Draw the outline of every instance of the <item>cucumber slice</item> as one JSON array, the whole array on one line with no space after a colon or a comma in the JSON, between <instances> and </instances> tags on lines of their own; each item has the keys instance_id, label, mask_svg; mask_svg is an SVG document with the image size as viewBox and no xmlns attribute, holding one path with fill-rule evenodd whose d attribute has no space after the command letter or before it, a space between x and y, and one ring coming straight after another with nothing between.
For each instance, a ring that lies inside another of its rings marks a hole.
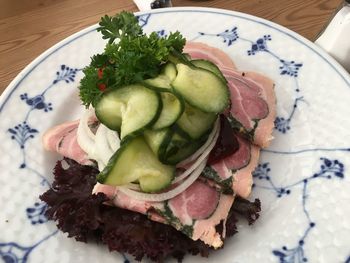
<instances>
[{"instance_id":1,"label":"cucumber slice","mask_svg":"<svg viewBox=\"0 0 350 263\"><path fill-rule=\"evenodd\" d=\"M193 68L187 65L180 63L176 65L178 74L174 81L173 80L172 85L177 92L190 104L195 107L196 107L205 112L218 113L222 112L229 104L229 91L226 84L218 77L213 73L205 69L197 68Z\"/></svg>"},{"instance_id":2,"label":"cucumber slice","mask_svg":"<svg viewBox=\"0 0 350 263\"><path fill-rule=\"evenodd\" d=\"M207 138L208 137L208 133L207 133L197 140L188 140L180 134L176 128L172 128L175 129L175 130L170 139L167 143L166 148L164 152L160 157L161 162L165 164L174 165L189 157L191 155L202 145Z\"/></svg>"},{"instance_id":3,"label":"cucumber slice","mask_svg":"<svg viewBox=\"0 0 350 263\"><path fill-rule=\"evenodd\" d=\"M196 140L189 139L186 135L184 136L182 131L178 128L176 126L161 130L148 130L144 131L144 137L149 146L161 162L168 165L175 165L188 157L192 154L201 146L208 137L208 133L205 133L203 136Z\"/></svg>"},{"instance_id":4,"label":"cucumber slice","mask_svg":"<svg viewBox=\"0 0 350 263\"><path fill-rule=\"evenodd\" d=\"M182 99L180 99L173 94L169 92L162 92L160 94L162 102L162 110L159 117L152 127L154 129L162 129L168 127L177 121L178 119L181 115L184 109L184 103Z\"/></svg>"},{"instance_id":5,"label":"cucumber slice","mask_svg":"<svg viewBox=\"0 0 350 263\"><path fill-rule=\"evenodd\" d=\"M144 135L145 140L148 144L152 150L158 157L158 158L162 163L170 165L174 165L183 160L189 156L202 145L194 141L189 140L180 133L178 131L174 126L170 128L161 130L145 130Z\"/></svg>"},{"instance_id":6,"label":"cucumber slice","mask_svg":"<svg viewBox=\"0 0 350 263\"><path fill-rule=\"evenodd\" d=\"M178 51L173 51L170 55L169 53L168 59L170 62L176 65L180 63L187 64L185 65L193 66L193 64L191 63L189 54L177 52Z\"/></svg>"},{"instance_id":7,"label":"cucumber slice","mask_svg":"<svg viewBox=\"0 0 350 263\"><path fill-rule=\"evenodd\" d=\"M164 151L167 145L171 138L172 132L170 129L163 129L161 130L145 130L143 134L146 142L152 150L155 155L159 158L160 156Z\"/></svg>"},{"instance_id":8,"label":"cucumber slice","mask_svg":"<svg viewBox=\"0 0 350 263\"><path fill-rule=\"evenodd\" d=\"M152 125L158 118L161 110L161 103L160 98L158 94L142 86L132 85L134 86L129 86L128 90L124 90L124 94L127 100L128 99L126 108L122 115L121 138L123 139L124 137L133 133L134 135L138 134L145 128Z\"/></svg>"},{"instance_id":9,"label":"cucumber slice","mask_svg":"<svg viewBox=\"0 0 350 263\"><path fill-rule=\"evenodd\" d=\"M147 79L142 82L146 87L156 91L164 92L165 91L170 91L171 89L171 82L170 78L166 75L159 75L155 78L149 79Z\"/></svg>"},{"instance_id":10,"label":"cucumber slice","mask_svg":"<svg viewBox=\"0 0 350 263\"><path fill-rule=\"evenodd\" d=\"M208 131L212 127L214 122L217 117L217 115L212 113L207 113L193 107L187 104L186 103L185 108L185 109L183 113L179 119L177 120L177 124L180 129L187 134L190 138L194 139L198 139L199 138Z\"/></svg>"},{"instance_id":11,"label":"cucumber slice","mask_svg":"<svg viewBox=\"0 0 350 263\"><path fill-rule=\"evenodd\" d=\"M125 106L123 102L118 99L118 95L114 92L106 92L101 99L97 104L95 107L95 114L96 116L100 121L102 123L110 129L113 130L120 131L120 129L122 122L121 112L123 107Z\"/></svg>"},{"instance_id":12,"label":"cucumber slice","mask_svg":"<svg viewBox=\"0 0 350 263\"><path fill-rule=\"evenodd\" d=\"M140 85L131 85L124 87L105 93L95 108L96 114L100 121L108 127L120 127L121 135L121 139L124 139L126 136L131 137L136 136L142 132L146 128L153 125L153 124L158 118L161 111L162 104L161 103L159 94Z\"/></svg>"},{"instance_id":13,"label":"cucumber slice","mask_svg":"<svg viewBox=\"0 0 350 263\"><path fill-rule=\"evenodd\" d=\"M171 53L168 57L169 61L174 64L176 65L180 63L184 63L183 59L180 57L179 59L179 57L172 54Z\"/></svg>"},{"instance_id":14,"label":"cucumber slice","mask_svg":"<svg viewBox=\"0 0 350 263\"><path fill-rule=\"evenodd\" d=\"M147 87L154 90L162 92L167 91L171 91L172 87L171 88L171 83L175 78L177 74L176 67L174 63L168 62L163 67L161 71L161 74L154 78L144 80L142 83Z\"/></svg>"},{"instance_id":15,"label":"cucumber slice","mask_svg":"<svg viewBox=\"0 0 350 263\"><path fill-rule=\"evenodd\" d=\"M173 132L171 137L166 146L163 156L161 156L162 160L167 160L168 157L176 154L182 148L187 146L187 145L191 142L184 137L183 137L178 133L177 132Z\"/></svg>"},{"instance_id":16,"label":"cucumber slice","mask_svg":"<svg viewBox=\"0 0 350 263\"><path fill-rule=\"evenodd\" d=\"M162 164L154 154L151 149L143 139L142 137L137 137L127 141L113 156L112 156L104 170L98 175L97 179L99 183L115 186L129 184L127 183L138 181L140 185L141 190L145 192L156 192L168 187L174 177L175 167Z\"/></svg>"},{"instance_id":17,"label":"cucumber slice","mask_svg":"<svg viewBox=\"0 0 350 263\"><path fill-rule=\"evenodd\" d=\"M171 80L169 81L173 81L175 78L177 74L176 68L175 64L174 64L170 62L168 62L163 68L161 72L161 74L166 76Z\"/></svg>"},{"instance_id":18,"label":"cucumber slice","mask_svg":"<svg viewBox=\"0 0 350 263\"><path fill-rule=\"evenodd\" d=\"M215 64L210 61L202 59L197 59L195 60L191 60L191 63L197 67L205 69L210 71L220 78L220 79L226 83L227 81L226 79L220 70Z\"/></svg>"},{"instance_id":19,"label":"cucumber slice","mask_svg":"<svg viewBox=\"0 0 350 263\"><path fill-rule=\"evenodd\" d=\"M200 148L200 146L204 143L201 141L192 141L194 142L190 143L183 147L180 148L179 147L177 152L169 156L167 156L163 162L165 164L171 165L175 165L180 162L184 160L193 154L196 150Z\"/></svg>"}]
</instances>

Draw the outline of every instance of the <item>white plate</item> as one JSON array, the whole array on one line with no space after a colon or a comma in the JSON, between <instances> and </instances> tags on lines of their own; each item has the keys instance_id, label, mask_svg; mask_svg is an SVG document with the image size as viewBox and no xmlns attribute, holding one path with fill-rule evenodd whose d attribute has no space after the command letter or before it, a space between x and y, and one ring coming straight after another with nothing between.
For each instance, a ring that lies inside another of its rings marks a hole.
<instances>
[{"instance_id":1,"label":"white plate","mask_svg":"<svg viewBox=\"0 0 350 263\"><path fill-rule=\"evenodd\" d=\"M160 35L177 30L181 31L187 39L205 42L220 48L230 55L240 69L261 72L275 80L278 101L275 139L271 147L262 154L261 163L255 174L254 196L261 198L263 206L262 216L252 228L240 223L239 227L240 233L227 241L224 249L212 254L208 260L197 257L186 257L187 262L207 261L214 262L350 262L350 176L348 172L350 168L350 77L333 59L302 37L282 27L265 20L244 14L215 9L193 8L173 8L140 14L140 22L146 32L157 31ZM58 156L42 150L40 137L45 130L51 126L77 117L80 110L77 88L78 80L82 77L81 68L88 64L91 55L101 51L104 45L95 25L74 35L54 46L29 65L10 85L1 97L0 111L1 167L0 186L1 211L0 216L0 257L5 262L123 262L124 258L117 253L109 253L106 248L76 242L57 232L54 223L47 221L43 214L45 207L37 198L47 188L51 177L51 170Z\"/></svg>"}]
</instances>

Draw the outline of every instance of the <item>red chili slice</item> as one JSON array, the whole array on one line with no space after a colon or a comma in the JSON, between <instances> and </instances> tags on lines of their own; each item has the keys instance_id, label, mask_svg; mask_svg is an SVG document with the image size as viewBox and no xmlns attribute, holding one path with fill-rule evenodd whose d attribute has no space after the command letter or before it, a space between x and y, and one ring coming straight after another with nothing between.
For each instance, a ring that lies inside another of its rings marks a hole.
<instances>
[{"instance_id":1,"label":"red chili slice","mask_svg":"<svg viewBox=\"0 0 350 263\"><path fill-rule=\"evenodd\" d=\"M101 91L105 91L106 89L106 84L102 83L98 84L98 89Z\"/></svg>"},{"instance_id":2,"label":"red chili slice","mask_svg":"<svg viewBox=\"0 0 350 263\"><path fill-rule=\"evenodd\" d=\"M98 72L98 78L101 79L102 79L103 75L103 71L104 69L103 68L99 68L97 74Z\"/></svg>"},{"instance_id":3,"label":"red chili slice","mask_svg":"<svg viewBox=\"0 0 350 263\"><path fill-rule=\"evenodd\" d=\"M98 68L97 75L98 73L98 79L102 79L103 75L104 68ZM102 83L99 83L98 85L98 89L103 92L104 91L106 90L106 84Z\"/></svg>"}]
</instances>

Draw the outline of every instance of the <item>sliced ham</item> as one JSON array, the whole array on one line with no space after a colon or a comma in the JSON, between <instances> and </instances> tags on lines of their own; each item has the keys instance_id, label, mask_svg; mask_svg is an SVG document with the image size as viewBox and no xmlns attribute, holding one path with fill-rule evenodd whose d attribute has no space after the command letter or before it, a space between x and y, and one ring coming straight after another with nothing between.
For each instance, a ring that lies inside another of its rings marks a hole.
<instances>
[{"instance_id":1,"label":"sliced ham","mask_svg":"<svg viewBox=\"0 0 350 263\"><path fill-rule=\"evenodd\" d=\"M248 137L257 145L263 148L268 147L272 138L272 133L274 126L274 121L276 114L275 106L276 100L274 92L274 85L273 81L266 77L257 73L252 72L244 73L227 68L222 68L222 72L228 81L228 85L231 93L231 99L232 105L228 117L231 121L237 130L244 133Z\"/></svg>"},{"instance_id":2,"label":"sliced ham","mask_svg":"<svg viewBox=\"0 0 350 263\"><path fill-rule=\"evenodd\" d=\"M118 190L118 188L113 186L97 183L93 190L93 194L96 194L100 192L105 194L110 200L109 204L115 206L144 214L146 214L154 221L165 223L165 219L157 213L154 212L152 208L162 206L162 204L143 201L137 200L129 197L129 196Z\"/></svg>"},{"instance_id":3,"label":"sliced ham","mask_svg":"<svg viewBox=\"0 0 350 263\"><path fill-rule=\"evenodd\" d=\"M224 67L235 69L236 67L232 60L231 59L226 53L219 49L205 44L200 42L186 42L186 44L184 48L184 53L188 53L191 57L193 59L205 59L210 61L217 65L219 68Z\"/></svg>"},{"instance_id":4,"label":"sliced ham","mask_svg":"<svg viewBox=\"0 0 350 263\"><path fill-rule=\"evenodd\" d=\"M226 219L234 200L234 195L226 195L220 192L210 184L198 180L179 195L165 202L149 202L137 200L126 195L115 187L101 184L96 184L93 193L103 192L111 199L109 204L133 211L148 215L151 220L169 224L188 235L194 240L198 239L213 247L217 248L222 246L225 233L220 233L216 231L216 226ZM76 136L78 121L73 121L57 126L45 133L43 140L45 148L49 150L56 151L65 156L81 162L82 163L86 162L86 155L81 149L77 143ZM236 168L243 165L243 162L231 162ZM245 148L241 147L235 154L241 155ZM232 171L228 175L232 177ZM192 232L187 230L192 228Z\"/></svg>"},{"instance_id":5,"label":"sliced ham","mask_svg":"<svg viewBox=\"0 0 350 263\"><path fill-rule=\"evenodd\" d=\"M230 91L231 108L230 111L231 116L239 121L243 125L245 129L249 131L254 130L255 126L255 121L265 118L268 114L268 106L264 99L262 99L260 90L256 88L255 83L250 82L241 77L228 77L227 75L228 84Z\"/></svg>"},{"instance_id":6,"label":"sliced ham","mask_svg":"<svg viewBox=\"0 0 350 263\"><path fill-rule=\"evenodd\" d=\"M101 192L107 195L110 199L110 204L118 207L145 214L152 220L171 225L184 233L194 240L201 240L208 245L218 248L222 246L225 233L219 233L215 227L227 218L234 199L234 195L226 195L221 193L215 188L197 179L192 185L179 195L167 201L161 202L150 202L137 200L124 194L115 187L106 185L98 184L94 188L93 193L97 193Z\"/></svg>"},{"instance_id":7,"label":"sliced ham","mask_svg":"<svg viewBox=\"0 0 350 263\"><path fill-rule=\"evenodd\" d=\"M244 167L247 166L251 159L251 150L252 146L250 142L240 136L236 134L231 135L235 136L238 142L239 146L238 151L227 157L222 160L225 164L231 171L235 171L239 170Z\"/></svg>"},{"instance_id":8,"label":"sliced ham","mask_svg":"<svg viewBox=\"0 0 350 263\"><path fill-rule=\"evenodd\" d=\"M79 120L75 120L77 121L66 122L60 125L54 127L46 131L42 137L43 145L46 150L56 152L64 156L74 160L81 164L86 165L91 165L92 161L88 159L87 155L81 148L78 143L77 138L77 131L79 123Z\"/></svg>"},{"instance_id":9,"label":"sliced ham","mask_svg":"<svg viewBox=\"0 0 350 263\"><path fill-rule=\"evenodd\" d=\"M247 140L236 134L231 135L236 137L239 143L239 149L235 152L229 156L209 166L204 170L203 175L204 176L213 180L224 187L231 187L235 194L244 198L247 198L250 194L253 181L252 173L257 165L259 158L260 148L252 144Z\"/></svg>"},{"instance_id":10,"label":"sliced ham","mask_svg":"<svg viewBox=\"0 0 350 263\"><path fill-rule=\"evenodd\" d=\"M217 207L213 214L207 219L201 220L196 221L193 228L193 232L192 239L196 240L199 239L205 243L215 248L222 247L223 243L223 237L225 237L225 230L221 235L217 232L216 227L218 225L222 222L226 222L230 208L231 208L234 201L234 195L227 195L221 194L219 202Z\"/></svg>"},{"instance_id":11,"label":"sliced ham","mask_svg":"<svg viewBox=\"0 0 350 263\"><path fill-rule=\"evenodd\" d=\"M241 197L246 199L250 195L253 183L253 176L252 174L258 164L260 151L259 147L252 145L251 148L251 152L250 161L248 165L241 169L233 173L233 181L232 188L235 193Z\"/></svg>"},{"instance_id":12,"label":"sliced ham","mask_svg":"<svg viewBox=\"0 0 350 263\"><path fill-rule=\"evenodd\" d=\"M151 202L141 201L130 197L112 186L97 184L94 189L94 193L103 192L110 198L109 204L122 208L148 215L151 220L169 224L188 235L195 240L199 239L211 246L217 248L222 246L225 233L217 233L216 226L226 219L234 200L234 195L226 195L222 193L212 184L198 180L179 195L165 202ZM231 180L231 184L235 193L242 196L247 197L250 191L251 185L251 173L255 166L258 158L258 148L252 145L246 140L239 136L236 136L239 146L238 150L213 166L218 178ZM77 143L76 135L77 131L78 121L73 121L57 126L49 130L44 136L43 140L45 148L49 150L56 151L67 157L74 159L82 163L86 160L86 155ZM251 152L251 147L257 150L257 154L252 153L252 157L249 163L249 159ZM192 228L192 232L187 230Z\"/></svg>"},{"instance_id":13,"label":"sliced ham","mask_svg":"<svg viewBox=\"0 0 350 263\"><path fill-rule=\"evenodd\" d=\"M265 76L255 72L246 72L245 76L260 84L262 88L262 95L268 105L269 110L269 114L265 118L260 120L258 125L255 130L254 139L259 146L263 148L268 147L273 138L272 134L274 127L274 121L276 117L276 98L274 90L274 82L270 79Z\"/></svg>"},{"instance_id":14,"label":"sliced ham","mask_svg":"<svg viewBox=\"0 0 350 263\"><path fill-rule=\"evenodd\" d=\"M238 151L215 163L210 165L210 169L211 173L215 173L214 180L219 183L229 178L233 179L233 173L241 171L239 170L248 165L251 160L251 150L252 146L250 142L243 138L235 134L231 135L236 137L239 143L239 147ZM229 184L232 184L233 180L232 182Z\"/></svg>"},{"instance_id":15,"label":"sliced ham","mask_svg":"<svg viewBox=\"0 0 350 263\"><path fill-rule=\"evenodd\" d=\"M169 207L173 212L174 216L178 217L182 224L191 225L193 220L204 219L208 218L215 210L219 200L219 194L215 188L208 185L199 181L195 181L188 189L172 199L168 203Z\"/></svg>"}]
</instances>

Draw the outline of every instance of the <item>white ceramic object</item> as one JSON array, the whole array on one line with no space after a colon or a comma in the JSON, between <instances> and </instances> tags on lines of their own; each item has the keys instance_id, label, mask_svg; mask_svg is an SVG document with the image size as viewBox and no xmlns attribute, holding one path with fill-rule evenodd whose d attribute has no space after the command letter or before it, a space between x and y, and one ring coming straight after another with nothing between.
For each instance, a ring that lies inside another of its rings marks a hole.
<instances>
[{"instance_id":1,"label":"white ceramic object","mask_svg":"<svg viewBox=\"0 0 350 263\"><path fill-rule=\"evenodd\" d=\"M160 35L166 35L171 31L180 30L188 40L201 41L217 47L229 54L240 70L260 72L275 80L277 99L277 117L273 145L262 154L259 166L254 174L255 184L252 198L259 197L262 203L261 217L254 226L248 227L243 221L238 224L239 233L226 241L225 248L211 254L209 259L187 256L184 262L225 262L229 263L272 262L350 262L350 172L350 106L350 78L346 71L332 58L314 44L286 28L256 17L240 13L215 9L199 8L172 8L155 10L149 13L138 13L140 23L146 32L156 31ZM105 44L97 30L95 25L69 37L51 48L26 67L14 80L2 95L0 102L0 169L0 261L25 263L56 262L125 262L125 258L117 253L109 253L106 248L92 244L79 243L56 230L55 224L47 221L44 215L45 207L37 197L46 190L52 180L51 170L59 156L44 151L41 145L41 136L46 129L61 122L77 118L81 110L77 87L82 74L81 69L89 63L91 55L102 51Z\"/></svg>"},{"instance_id":2,"label":"white ceramic object","mask_svg":"<svg viewBox=\"0 0 350 263\"><path fill-rule=\"evenodd\" d=\"M154 1L152 0L133 0L133 1L137 6L140 11L147 11L151 9L151 3Z\"/></svg>"},{"instance_id":3,"label":"white ceramic object","mask_svg":"<svg viewBox=\"0 0 350 263\"><path fill-rule=\"evenodd\" d=\"M343 7L338 11L325 29L323 33L319 36L315 43L326 51L336 59L346 70L350 72L350 0L349 3L345 3Z\"/></svg>"},{"instance_id":4,"label":"white ceramic object","mask_svg":"<svg viewBox=\"0 0 350 263\"><path fill-rule=\"evenodd\" d=\"M147 11L151 10L151 4L155 1L153 0L133 0L133 1L136 5L140 11ZM167 7L171 7L172 6L172 2L168 0L163 1L164 4L165 2Z\"/></svg>"}]
</instances>

